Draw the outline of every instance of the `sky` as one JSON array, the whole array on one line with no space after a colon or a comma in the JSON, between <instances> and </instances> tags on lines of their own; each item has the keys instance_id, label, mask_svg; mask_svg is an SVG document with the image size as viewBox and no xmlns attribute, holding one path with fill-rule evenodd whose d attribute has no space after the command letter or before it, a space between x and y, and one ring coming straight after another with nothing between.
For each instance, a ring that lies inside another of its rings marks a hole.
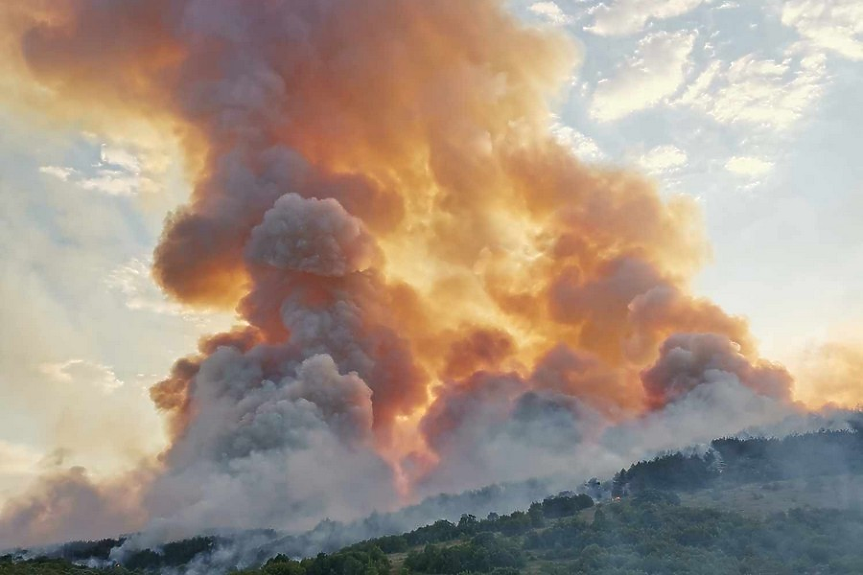
<instances>
[{"instance_id":1,"label":"sky","mask_svg":"<svg viewBox=\"0 0 863 575\"><path fill-rule=\"evenodd\" d=\"M712 298L729 312L748 316L766 356L791 363L809 342L853 333L863 314L863 233L856 224L863 210L863 162L859 161L863 133L848 127L862 124L863 114L856 102L863 84L863 7L859 3L823 0L746 2L680 0L650 2L638 0L610 2L533 2L521 6L529 15L562 26L583 44L585 60L560 111L558 134L587 159L633 165L655 177L664 191L692 194L702 202L714 258L697 280L696 291Z\"/></svg>"},{"instance_id":2,"label":"sky","mask_svg":"<svg viewBox=\"0 0 863 575\"><path fill-rule=\"evenodd\" d=\"M549 118L556 137L587 163L626 165L655 178L663 194L688 194L701 204L713 253L692 290L749 319L763 356L805 372L806 350L839 339L858 338L863 311L863 161L863 112L858 103L863 87L863 4L852 0L725 1L673 0L540 1L511 0L508 7L531 26L554 28L572 36L580 46L582 62ZM231 315L189 312L163 296L149 276L149 264L167 213L186 198L189 186L177 145L150 125L123 125L110 140L67 124L60 127L39 116L38 109L23 110L0 102L0 423L0 501L18 492L33 478L54 467L84 466L97 477L130 468L165 444L165 429L146 392L203 335L228 328Z\"/></svg>"}]
</instances>

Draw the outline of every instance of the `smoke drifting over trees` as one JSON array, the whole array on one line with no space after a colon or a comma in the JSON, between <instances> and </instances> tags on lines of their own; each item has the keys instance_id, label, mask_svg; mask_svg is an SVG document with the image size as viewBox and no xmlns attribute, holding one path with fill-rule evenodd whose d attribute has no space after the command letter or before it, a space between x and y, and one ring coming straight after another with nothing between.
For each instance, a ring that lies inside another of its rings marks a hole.
<instances>
[{"instance_id":1,"label":"smoke drifting over trees","mask_svg":"<svg viewBox=\"0 0 863 575\"><path fill-rule=\"evenodd\" d=\"M442 492L547 474L594 475L613 472L637 456L781 421L806 409L793 401L791 375L760 357L745 321L690 293L689 283L709 253L697 207L688 197L661 198L652 183L625 171L585 166L548 133L550 102L578 59L576 48L557 34L524 26L495 1L333 0L127 0L61 0L3 9L27 66L27 80L48 86L58 94L55 113L68 116L70 107L101 107L107 116L147 116L183 141L193 185L188 203L169 216L155 254L153 274L168 295L191 307L237 310L238 328L203 340L197 353L178 360L170 375L150 391L171 430L171 445L146 470L117 480L125 489L62 476L37 487L26 505L12 502L0 518L0 542L26 545L74 537L80 505L95 497L88 521L108 534L141 529L153 543L191 536L206 528L307 530L325 518L352 520ZM88 498L57 498L70 480L83 484Z\"/></svg>"}]
</instances>

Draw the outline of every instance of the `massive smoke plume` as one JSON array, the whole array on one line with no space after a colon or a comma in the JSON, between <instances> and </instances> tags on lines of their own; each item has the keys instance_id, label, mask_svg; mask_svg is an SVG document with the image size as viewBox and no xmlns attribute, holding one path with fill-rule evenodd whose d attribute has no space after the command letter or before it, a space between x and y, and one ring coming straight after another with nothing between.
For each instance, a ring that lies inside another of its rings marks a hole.
<instances>
[{"instance_id":1,"label":"massive smoke plume","mask_svg":"<svg viewBox=\"0 0 863 575\"><path fill-rule=\"evenodd\" d=\"M209 527L303 529L325 518L352 519L431 494L546 473L596 473L616 470L632 456L783 418L795 410L788 372L761 359L745 321L690 293L688 284L708 255L698 209L687 197L661 198L651 182L627 172L584 165L548 133L551 102L579 59L573 45L550 31L525 27L494 0L124 0L54 0L8 10L30 78L54 91L65 107L100 107L106 114L144 116L178 135L184 146L194 186L188 203L169 216L155 253L154 276L167 293L188 306L237 310L237 328L208 338L150 393L170 426L171 444L130 498L124 529L145 529L163 539L187 536ZM73 530L30 527L10 505L0 535L11 544L74 536Z\"/></svg>"}]
</instances>

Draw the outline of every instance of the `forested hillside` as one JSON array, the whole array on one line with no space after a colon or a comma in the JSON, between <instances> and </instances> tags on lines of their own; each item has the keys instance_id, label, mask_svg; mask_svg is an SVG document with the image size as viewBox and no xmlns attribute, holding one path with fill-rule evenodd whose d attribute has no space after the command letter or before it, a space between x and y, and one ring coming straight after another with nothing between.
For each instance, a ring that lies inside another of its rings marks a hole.
<instances>
[{"instance_id":1,"label":"forested hillside","mask_svg":"<svg viewBox=\"0 0 863 575\"><path fill-rule=\"evenodd\" d=\"M618 496L644 489L689 490L702 488L717 484L727 487L744 483L775 481L800 478L863 472L863 435L855 431L823 431L801 435L792 435L781 439L767 438L738 439L728 438L713 440L708 451L689 454L677 453L661 456L649 461L638 462L616 474L613 480L613 495Z\"/></svg>"},{"instance_id":2,"label":"forested hillside","mask_svg":"<svg viewBox=\"0 0 863 575\"><path fill-rule=\"evenodd\" d=\"M706 450L670 454L634 464L606 482L591 481L581 488L598 496L597 502L585 493L569 492L537 501L522 511L478 517L465 513L458 522L442 520L406 533L383 536L345 547L337 552L299 560L282 553L253 568L233 572L237 575L348 575L488 573L502 575L520 573L628 575L668 574L719 575L863 574L863 513L853 498L837 503L837 485L863 490L863 443L857 431L823 432L778 439L717 439ZM0 575L33 575L47 573L185 573L206 573L203 560L231 543L226 539L199 537L125 555L123 567L110 563L111 552L122 540L70 543L60 548L55 558L21 561L8 556L0 560ZM102 570L74 566L72 562L104 565Z\"/></svg>"},{"instance_id":3,"label":"forested hillside","mask_svg":"<svg viewBox=\"0 0 863 575\"><path fill-rule=\"evenodd\" d=\"M748 518L738 514L679 506L672 497L652 491L629 501L605 505L595 511L592 520L578 516L532 527L515 536L493 531L467 532L457 540L446 539L428 543L407 553L386 555L375 540L336 554L296 562L281 556L273 559L260 569L243 571L241 575L307 575L331 573L366 575L378 573L421 573L434 574L491 573L499 575L521 573L620 575L666 574L721 575L760 574L792 575L829 573L856 574L863 572L863 551L858 544L863 533L863 515L858 511L797 510L761 519Z\"/></svg>"}]
</instances>

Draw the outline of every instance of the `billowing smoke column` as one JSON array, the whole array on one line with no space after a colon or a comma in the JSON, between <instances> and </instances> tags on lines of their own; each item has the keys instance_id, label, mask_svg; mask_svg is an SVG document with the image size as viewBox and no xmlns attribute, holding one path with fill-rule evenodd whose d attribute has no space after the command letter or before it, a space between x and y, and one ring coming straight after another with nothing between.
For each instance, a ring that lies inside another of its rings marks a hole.
<instances>
[{"instance_id":1,"label":"billowing smoke column","mask_svg":"<svg viewBox=\"0 0 863 575\"><path fill-rule=\"evenodd\" d=\"M731 432L790 406L788 373L759 359L745 321L688 292L688 282L708 254L697 209L686 197L661 199L651 183L631 173L585 166L548 134L549 102L578 59L571 44L552 32L524 27L493 0L123 0L56 0L39 7L20 39L32 75L67 100L149 118L175 129L186 146L195 186L188 203L169 217L155 254L154 275L167 293L192 307L237 309L243 325L202 341L198 353L178 361L170 376L152 389L152 398L168 418L173 439L141 501L152 528L167 538L191 534L203 526L302 528L325 517L348 518L442 489L459 489L607 460L611 437L627 436L625 453L668 412L676 431L645 448L663 448L696 436L685 409L715 412L719 427L700 434Z\"/></svg>"}]
</instances>

